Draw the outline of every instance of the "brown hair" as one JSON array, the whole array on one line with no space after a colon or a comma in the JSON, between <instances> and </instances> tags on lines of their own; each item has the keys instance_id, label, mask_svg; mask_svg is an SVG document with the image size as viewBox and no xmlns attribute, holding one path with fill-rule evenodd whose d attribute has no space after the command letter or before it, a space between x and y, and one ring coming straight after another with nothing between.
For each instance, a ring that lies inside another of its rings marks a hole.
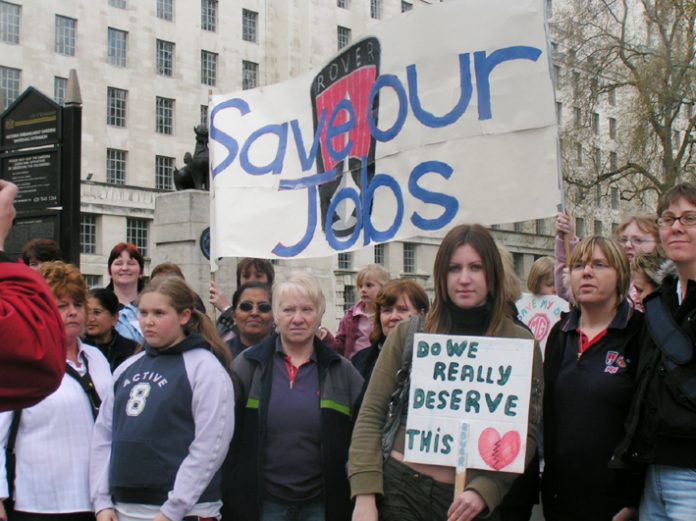
<instances>
[{"instance_id":1,"label":"brown hair","mask_svg":"<svg viewBox=\"0 0 696 521\"><path fill-rule=\"evenodd\" d=\"M174 263L166 262L158 264L151 272L150 277L151 280L160 275L178 276L180 278L185 280L184 274L179 266Z\"/></svg>"},{"instance_id":2,"label":"brown hair","mask_svg":"<svg viewBox=\"0 0 696 521\"><path fill-rule=\"evenodd\" d=\"M504 270L500 254L497 245L488 231L479 224L472 225L460 225L450 230L443 240L439 248L435 259L433 272L434 284L434 300L431 308L426 317L424 327L425 331L431 333L450 333L452 326L451 316L446 306L450 301L447 289L447 282L450 261L456 249L467 244L474 248L481 258L485 274L488 291L488 299L491 306L491 318L486 334L495 335L498 331L505 316L506 304L504 285Z\"/></svg>"},{"instance_id":3,"label":"brown hair","mask_svg":"<svg viewBox=\"0 0 696 521\"><path fill-rule=\"evenodd\" d=\"M533 264L530 270L527 281L527 286L530 292L535 295L540 295L541 287L545 280L550 277L553 282L555 263L553 258L545 256L536 260Z\"/></svg>"},{"instance_id":4,"label":"brown hair","mask_svg":"<svg viewBox=\"0 0 696 521\"><path fill-rule=\"evenodd\" d=\"M195 293L182 278L175 277L160 277L151 281L138 296L138 301L147 293L158 293L169 299L171 305L179 314L188 309L191 313L191 317L183 329L187 332L199 333L210 346L212 352L220 361L228 372L231 372L231 356L230 351L218 335L215 326L209 317L195 308Z\"/></svg>"},{"instance_id":5,"label":"brown hair","mask_svg":"<svg viewBox=\"0 0 696 521\"><path fill-rule=\"evenodd\" d=\"M419 284L411 280L391 280L384 285L380 290L375 301L375 311L373 327L370 336L370 342L377 342L384 341L385 337L381 323L381 312L384 307L394 306L401 296L404 295L408 298L413 306L421 313L425 313L429 310L430 304L427 294Z\"/></svg>"},{"instance_id":6,"label":"brown hair","mask_svg":"<svg viewBox=\"0 0 696 521\"><path fill-rule=\"evenodd\" d=\"M246 273L253 267L258 272L265 274L267 278L267 283L270 287L273 285L275 274L274 268L271 262L265 259L253 258L243 258L238 263L236 271L236 280L237 286L241 286L241 276Z\"/></svg>"},{"instance_id":7,"label":"brown hair","mask_svg":"<svg viewBox=\"0 0 696 521\"><path fill-rule=\"evenodd\" d=\"M49 239L34 239L25 244L22 250L22 260L28 266L33 259L38 262L59 261L63 261L64 259L61 251L56 241Z\"/></svg>"},{"instance_id":8,"label":"brown hair","mask_svg":"<svg viewBox=\"0 0 696 521\"><path fill-rule=\"evenodd\" d=\"M592 236L584 239L574 248L569 260L568 265L572 272L572 267L576 264L590 261L592 257L595 247L598 247L605 257L610 267L616 271L617 275L617 307L627 298L630 285L630 269L627 257L623 248L613 239L600 236Z\"/></svg>"},{"instance_id":9,"label":"brown hair","mask_svg":"<svg viewBox=\"0 0 696 521\"><path fill-rule=\"evenodd\" d=\"M681 199L684 199L692 205L696 206L696 184L687 182L675 185L660 196L657 207L657 215L661 216L663 212L667 210L670 206L676 203Z\"/></svg>"},{"instance_id":10,"label":"brown hair","mask_svg":"<svg viewBox=\"0 0 696 521\"><path fill-rule=\"evenodd\" d=\"M88 296L88 289L83 277L78 268L72 264L67 264L61 261L51 261L40 264L38 270L47 282L57 300L66 297L72 298L75 304L85 304Z\"/></svg>"}]
</instances>

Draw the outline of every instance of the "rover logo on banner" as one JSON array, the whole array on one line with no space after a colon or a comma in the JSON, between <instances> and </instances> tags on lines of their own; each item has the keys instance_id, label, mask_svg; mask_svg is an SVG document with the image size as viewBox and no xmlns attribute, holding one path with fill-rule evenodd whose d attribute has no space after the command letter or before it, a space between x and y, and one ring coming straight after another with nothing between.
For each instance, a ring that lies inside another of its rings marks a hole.
<instances>
[{"instance_id":1,"label":"rover logo on banner","mask_svg":"<svg viewBox=\"0 0 696 521\"><path fill-rule=\"evenodd\" d=\"M469 1L426 6L375 25L372 31L343 50L322 67L285 82L212 98L210 105L211 207L211 257L248 256L271 258L296 258L325 256L378 243L432 233L442 233L455 224L466 222L495 223L534 219L553 215L560 200L555 106L542 0Z\"/></svg>"}]
</instances>

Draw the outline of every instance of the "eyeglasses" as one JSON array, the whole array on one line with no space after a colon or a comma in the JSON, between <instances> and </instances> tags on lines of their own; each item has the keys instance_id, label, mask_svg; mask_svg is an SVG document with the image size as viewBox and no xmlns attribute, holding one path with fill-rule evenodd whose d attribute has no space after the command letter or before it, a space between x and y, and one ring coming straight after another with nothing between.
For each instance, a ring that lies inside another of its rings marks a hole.
<instances>
[{"instance_id":1,"label":"eyeglasses","mask_svg":"<svg viewBox=\"0 0 696 521\"><path fill-rule=\"evenodd\" d=\"M657 219L656 222L660 227L664 228L668 228L672 227L675 222L679 221L683 227L692 227L696 226L696 212L687 212L678 217L670 214L664 216Z\"/></svg>"},{"instance_id":2,"label":"eyeglasses","mask_svg":"<svg viewBox=\"0 0 696 521\"><path fill-rule=\"evenodd\" d=\"M622 236L624 237L620 237L619 241L622 245L626 245L630 243L635 246L640 246L644 244L652 243L656 242L655 239L648 238L634 237L628 237Z\"/></svg>"},{"instance_id":3,"label":"eyeglasses","mask_svg":"<svg viewBox=\"0 0 696 521\"><path fill-rule=\"evenodd\" d=\"M249 301L244 301L239 304L239 308L241 311L248 312L252 311L255 306L259 313L267 313L271 312L272 308L271 304L264 302L257 304L255 304Z\"/></svg>"},{"instance_id":4,"label":"eyeglasses","mask_svg":"<svg viewBox=\"0 0 696 521\"><path fill-rule=\"evenodd\" d=\"M611 268L607 262L603 260L593 260L586 262L578 262L572 265L571 268L572 271L584 271L586 267L590 267L591 271L603 271Z\"/></svg>"}]
</instances>

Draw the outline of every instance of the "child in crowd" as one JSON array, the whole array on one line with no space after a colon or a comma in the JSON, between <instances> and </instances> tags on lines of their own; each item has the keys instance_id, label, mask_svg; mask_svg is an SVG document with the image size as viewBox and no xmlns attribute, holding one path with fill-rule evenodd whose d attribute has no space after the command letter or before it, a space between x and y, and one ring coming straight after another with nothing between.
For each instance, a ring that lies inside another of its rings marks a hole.
<instances>
[{"instance_id":1,"label":"child in crowd","mask_svg":"<svg viewBox=\"0 0 696 521\"><path fill-rule=\"evenodd\" d=\"M228 350L216 335L214 325L206 316L195 309L193 292L184 281L176 277L158 277L147 286L139 296L140 324L144 335L145 349L119 366L114 375L114 394L104 402L95 427L90 468L90 488L98 521L178 520L188 516L216 519L221 509L220 467L226 455L234 430L234 393L229 371L231 361Z\"/></svg>"},{"instance_id":2,"label":"child in crowd","mask_svg":"<svg viewBox=\"0 0 696 521\"><path fill-rule=\"evenodd\" d=\"M360 300L350 308L341 321L335 339L328 334L322 339L328 345L332 347L340 354L349 359L357 352L370 346L370 335L372 331L376 297L383 285L389 281L390 277L386 269L379 265L371 264L359 271L357 277L357 283L360 295Z\"/></svg>"},{"instance_id":3,"label":"child in crowd","mask_svg":"<svg viewBox=\"0 0 696 521\"><path fill-rule=\"evenodd\" d=\"M656 253L640 253L634 256L631 262L631 282L632 286L635 290L635 304L639 309L643 310L643 300L658 288L664 276L661 272L660 269L665 260L662 256Z\"/></svg>"}]
</instances>

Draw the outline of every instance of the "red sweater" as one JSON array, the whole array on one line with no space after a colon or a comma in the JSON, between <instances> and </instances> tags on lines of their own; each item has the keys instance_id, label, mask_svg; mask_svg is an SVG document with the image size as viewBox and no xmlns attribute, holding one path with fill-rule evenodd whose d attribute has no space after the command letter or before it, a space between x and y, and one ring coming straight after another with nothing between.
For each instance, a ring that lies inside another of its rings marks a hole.
<instances>
[{"instance_id":1,"label":"red sweater","mask_svg":"<svg viewBox=\"0 0 696 521\"><path fill-rule=\"evenodd\" d=\"M66 354L64 327L51 290L38 273L22 264L12 262L4 253L0 252L0 411L13 410L32 406L57 389L62 379L65 368Z\"/></svg>"}]
</instances>

